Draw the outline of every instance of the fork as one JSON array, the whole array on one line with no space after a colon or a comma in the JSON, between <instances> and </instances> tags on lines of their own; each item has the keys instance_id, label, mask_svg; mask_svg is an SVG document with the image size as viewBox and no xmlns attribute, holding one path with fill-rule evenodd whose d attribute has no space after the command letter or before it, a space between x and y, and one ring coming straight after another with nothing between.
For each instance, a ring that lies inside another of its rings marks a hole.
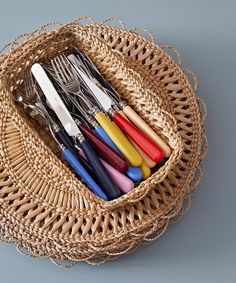
<instances>
[{"instance_id":1,"label":"fork","mask_svg":"<svg viewBox=\"0 0 236 283\"><path fill-rule=\"evenodd\" d=\"M122 132L117 132L112 123L104 113L100 111L98 107L92 104L92 102L86 98L86 96L82 93L80 83L77 78L71 67L70 69L70 62L65 56L61 55L51 60L52 67L57 77L58 81L62 88L68 93L74 94L79 98L83 97L87 101L88 107L87 112L95 117L95 118L105 130L109 135L110 137L120 150L132 166L140 166L142 163L142 159L140 155L137 151ZM89 93L88 89L85 90Z\"/></svg>"}]
</instances>

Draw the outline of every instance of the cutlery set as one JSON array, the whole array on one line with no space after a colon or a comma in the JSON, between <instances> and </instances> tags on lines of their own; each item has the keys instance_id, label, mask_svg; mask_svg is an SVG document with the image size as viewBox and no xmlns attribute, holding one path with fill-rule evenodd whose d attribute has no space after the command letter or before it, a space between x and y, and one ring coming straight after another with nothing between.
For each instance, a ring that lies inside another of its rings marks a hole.
<instances>
[{"instance_id":1,"label":"cutlery set","mask_svg":"<svg viewBox=\"0 0 236 283\"><path fill-rule=\"evenodd\" d=\"M74 171L93 193L104 200L113 200L130 191L143 180L147 179L151 174L164 160L170 156L171 149L153 129L148 126L145 122L131 107L121 100L118 94L114 89L104 78L87 55L75 49L75 52L67 56L63 54L56 57L46 64L35 63L25 75L24 83L25 95L19 95L15 100L22 106L43 117L53 137L61 150L61 154Z\"/></svg>"}]
</instances>

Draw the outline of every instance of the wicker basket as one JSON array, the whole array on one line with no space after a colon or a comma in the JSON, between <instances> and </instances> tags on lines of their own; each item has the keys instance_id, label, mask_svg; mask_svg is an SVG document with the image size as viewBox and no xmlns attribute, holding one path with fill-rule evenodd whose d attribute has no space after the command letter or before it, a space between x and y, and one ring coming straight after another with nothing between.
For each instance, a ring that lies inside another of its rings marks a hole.
<instances>
[{"instance_id":1,"label":"wicker basket","mask_svg":"<svg viewBox=\"0 0 236 283\"><path fill-rule=\"evenodd\" d=\"M69 259L75 262L82 261L97 263L113 258L132 250L144 241L151 241L159 237L166 229L172 218L180 216L184 213L184 201L189 200L199 183L202 173L202 160L207 150L207 143L202 124L203 120L198 100L182 68L162 48L131 31L95 24L83 25L76 21L75 22L47 31L43 28L27 36L27 40L21 43L13 42L9 52L1 57L0 82L0 136L0 233L4 241L13 242L19 247L23 247L29 250L33 256L55 259ZM72 47L77 46L88 53L105 77L121 95L153 129L157 131L172 149L172 154L166 163L154 174L129 193L115 200L106 202L93 195L75 176L59 157L58 152L51 136L36 122L31 120L15 106L13 97L21 90L24 72L35 62L45 62L54 56Z\"/></svg>"}]
</instances>

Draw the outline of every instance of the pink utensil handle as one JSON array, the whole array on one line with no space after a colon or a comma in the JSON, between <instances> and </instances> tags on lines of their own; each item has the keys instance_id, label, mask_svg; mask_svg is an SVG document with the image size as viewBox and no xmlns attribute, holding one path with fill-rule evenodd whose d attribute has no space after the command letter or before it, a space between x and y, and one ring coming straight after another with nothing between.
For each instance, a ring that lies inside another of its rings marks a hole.
<instances>
[{"instance_id":1,"label":"pink utensil handle","mask_svg":"<svg viewBox=\"0 0 236 283\"><path fill-rule=\"evenodd\" d=\"M160 162L164 157L163 151L151 140L146 136L126 119L119 114L121 113L116 112L112 118L117 125L138 145L152 160L156 162Z\"/></svg>"},{"instance_id":2,"label":"pink utensil handle","mask_svg":"<svg viewBox=\"0 0 236 283\"><path fill-rule=\"evenodd\" d=\"M134 187L134 183L126 176L118 171L105 161L104 160L100 158L100 160L110 176L114 182L122 192L127 193L133 189ZM82 150L79 151L79 152L82 157L85 158L85 156Z\"/></svg>"}]
</instances>

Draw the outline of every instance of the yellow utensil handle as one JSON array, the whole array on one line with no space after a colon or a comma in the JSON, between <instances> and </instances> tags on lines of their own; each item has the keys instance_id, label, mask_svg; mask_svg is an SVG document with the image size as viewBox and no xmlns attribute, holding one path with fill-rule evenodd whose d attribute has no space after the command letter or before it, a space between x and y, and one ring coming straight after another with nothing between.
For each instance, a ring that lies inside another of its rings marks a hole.
<instances>
[{"instance_id":1,"label":"yellow utensil handle","mask_svg":"<svg viewBox=\"0 0 236 283\"><path fill-rule=\"evenodd\" d=\"M140 169L142 173L143 176L142 177L143 180L147 179L151 175L151 171L150 169L144 161L143 162L140 167Z\"/></svg>"},{"instance_id":2,"label":"yellow utensil handle","mask_svg":"<svg viewBox=\"0 0 236 283\"><path fill-rule=\"evenodd\" d=\"M143 159L143 160L149 168L153 168L156 164L156 162L155 162L149 158L143 150L133 141L128 137L127 137L132 144L139 153ZM119 112L125 119L129 120L126 116L123 111L119 111Z\"/></svg>"},{"instance_id":3,"label":"yellow utensil handle","mask_svg":"<svg viewBox=\"0 0 236 283\"><path fill-rule=\"evenodd\" d=\"M128 161L132 166L140 166L142 163L142 158L135 148L132 145L120 129L115 123L110 121L103 112L100 112L95 115L95 118L97 121L109 136L122 153Z\"/></svg>"},{"instance_id":4,"label":"yellow utensil handle","mask_svg":"<svg viewBox=\"0 0 236 283\"><path fill-rule=\"evenodd\" d=\"M169 157L171 153L171 150L169 146L153 131L139 115L128 105L123 108L123 111L125 114L134 125L151 139L161 148L165 156L165 157Z\"/></svg>"}]
</instances>

